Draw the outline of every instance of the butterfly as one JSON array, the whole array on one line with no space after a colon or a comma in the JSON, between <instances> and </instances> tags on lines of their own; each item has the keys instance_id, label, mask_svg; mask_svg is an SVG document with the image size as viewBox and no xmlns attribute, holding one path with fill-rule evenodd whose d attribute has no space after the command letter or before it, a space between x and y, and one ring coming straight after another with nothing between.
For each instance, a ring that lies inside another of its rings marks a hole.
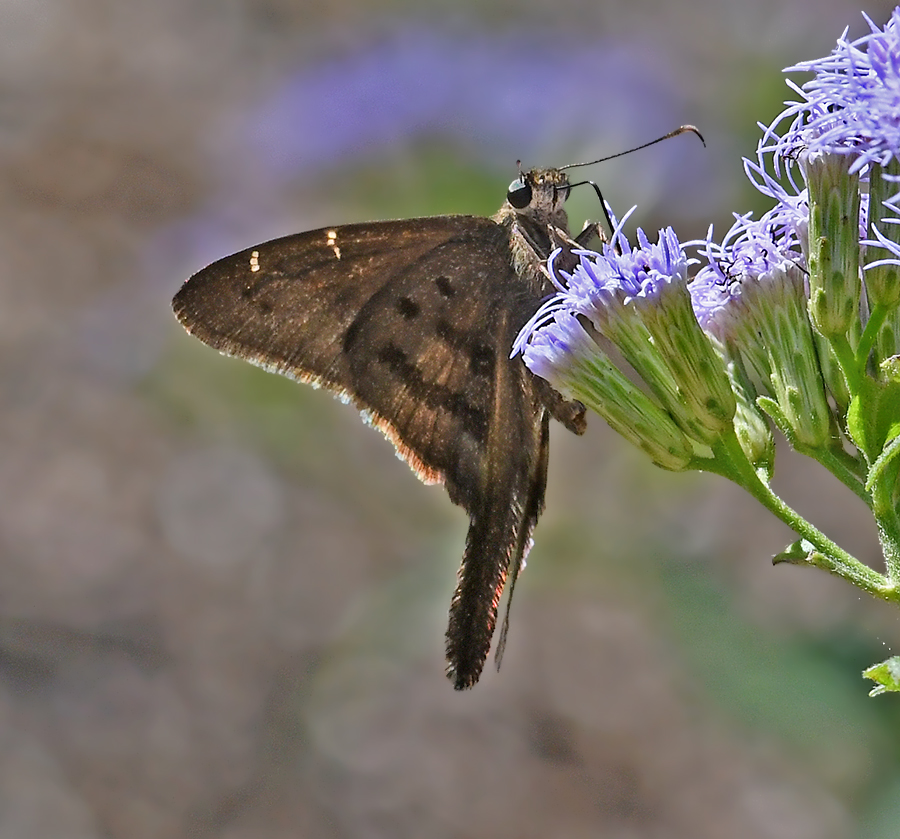
<instances>
[{"instance_id":1,"label":"butterfly","mask_svg":"<svg viewBox=\"0 0 900 839\"><path fill-rule=\"evenodd\" d=\"M553 289L544 265L553 249L563 246L569 259L602 230L591 224L570 240L564 204L572 187L563 168L520 172L495 216L453 215L344 225L304 232L260 244L214 262L188 279L172 301L175 315L188 332L215 349L300 381L327 388L359 408L367 420L385 434L423 483L444 485L452 502L463 507L471 518L446 632L447 675L458 690L478 682L495 632L499 602L508 578L511 582L506 615L497 650L498 663L505 643L512 589L531 544L532 532L543 509L548 465L549 421L551 416L577 435L586 431L585 406L565 399L510 354L515 337Z\"/></svg>"}]
</instances>

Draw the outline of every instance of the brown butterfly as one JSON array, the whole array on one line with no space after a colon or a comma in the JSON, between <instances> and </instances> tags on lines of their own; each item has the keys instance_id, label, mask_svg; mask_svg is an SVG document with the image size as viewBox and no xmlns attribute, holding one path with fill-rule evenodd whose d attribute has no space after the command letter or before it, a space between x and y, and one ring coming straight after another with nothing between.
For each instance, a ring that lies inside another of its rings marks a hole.
<instances>
[{"instance_id":1,"label":"brown butterfly","mask_svg":"<svg viewBox=\"0 0 900 839\"><path fill-rule=\"evenodd\" d=\"M584 405L565 400L509 353L516 335L552 289L544 265L554 246L583 247L600 229L592 224L570 241L564 204L571 187L561 168L525 172L511 184L504 204L493 218L457 215L347 225L301 233L260 244L213 263L190 278L173 299L174 313L187 331L215 349L292 378L329 389L355 404L389 439L423 482L445 484L451 500L469 513L470 524L446 633L447 674L458 690L473 686L480 676L495 628L499 601L509 574L513 585L530 546L532 532L544 506L550 415L578 435L586 429ZM497 653L499 663L508 623L508 610Z\"/></svg>"}]
</instances>

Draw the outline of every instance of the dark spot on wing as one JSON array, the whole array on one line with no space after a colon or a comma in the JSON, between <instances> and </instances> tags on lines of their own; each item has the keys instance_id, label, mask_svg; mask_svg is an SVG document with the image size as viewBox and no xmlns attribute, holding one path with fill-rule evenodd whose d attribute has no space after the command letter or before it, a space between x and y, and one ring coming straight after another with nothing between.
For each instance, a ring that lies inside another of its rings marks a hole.
<instances>
[{"instance_id":1,"label":"dark spot on wing","mask_svg":"<svg viewBox=\"0 0 900 839\"><path fill-rule=\"evenodd\" d=\"M472 375L489 377L493 374L495 366L495 352L492 347L480 341L478 336L468 332L457 330L446 318L439 318L435 324L435 335L444 342L455 352L463 354L469 358L469 368Z\"/></svg>"},{"instance_id":2,"label":"dark spot on wing","mask_svg":"<svg viewBox=\"0 0 900 839\"><path fill-rule=\"evenodd\" d=\"M362 320L358 316L349 326L343 340L343 353L350 353L356 342L362 327Z\"/></svg>"},{"instance_id":3,"label":"dark spot on wing","mask_svg":"<svg viewBox=\"0 0 900 839\"><path fill-rule=\"evenodd\" d=\"M379 362L386 364L391 370L399 375L403 374L409 365L406 353L401 349L392 344L387 344L380 349L378 355Z\"/></svg>"},{"instance_id":4,"label":"dark spot on wing","mask_svg":"<svg viewBox=\"0 0 900 839\"><path fill-rule=\"evenodd\" d=\"M261 288L260 283L255 282L251 283L246 283L241 289L241 297L260 312L265 315L269 314L274 308L273 304L259 296Z\"/></svg>"},{"instance_id":5,"label":"dark spot on wing","mask_svg":"<svg viewBox=\"0 0 900 839\"><path fill-rule=\"evenodd\" d=\"M449 321L443 318L439 318L435 325L435 333L437 337L450 344L454 344L455 331Z\"/></svg>"},{"instance_id":6,"label":"dark spot on wing","mask_svg":"<svg viewBox=\"0 0 900 839\"><path fill-rule=\"evenodd\" d=\"M390 342L378 349L377 361L387 366L390 371L402 381L410 398L432 410L439 409L446 410L456 418L467 432L480 444L484 444L487 436L487 418L484 410L468 402L464 394L453 391L445 385L424 380L420 370L403 349Z\"/></svg>"},{"instance_id":7,"label":"dark spot on wing","mask_svg":"<svg viewBox=\"0 0 900 839\"><path fill-rule=\"evenodd\" d=\"M418 303L408 297L405 296L398 299L395 305L396 309L403 318L407 320L411 320L415 318L419 315L421 309Z\"/></svg>"},{"instance_id":8,"label":"dark spot on wing","mask_svg":"<svg viewBox=\"0 0 900 839\"><path fill-rule=\"evenodd\" d=\"M262 296L264 293L269 282L271 282L271 277L261 276L251 281L244 284L241 290L241 297L265 316L269 314L277 307L271 301Z\"/></svg>"},{"instance_id":9,"label":"dark spot on wing","mask_svg":"<svg viewBox=\"0 0 900 839\"><path fill-rule=\"evenodd\" d=\"M470 370L473 375L490 377L493 374L495 361L495 354L494 349L487 345L482 344L471 347L470 362Z\"/></svg>"},{"instance_id":10,"label":"dark spot on wing","mask_svg":"<svg viewBox=\"0 0 900 839\"><path fill-rule=\"evenodd\" d=\"M437 277L434 281L439 291L444 297L449 298L453 297L455 295L456 291L448 277L442 275Z\"/></svg>"}]
</instances>

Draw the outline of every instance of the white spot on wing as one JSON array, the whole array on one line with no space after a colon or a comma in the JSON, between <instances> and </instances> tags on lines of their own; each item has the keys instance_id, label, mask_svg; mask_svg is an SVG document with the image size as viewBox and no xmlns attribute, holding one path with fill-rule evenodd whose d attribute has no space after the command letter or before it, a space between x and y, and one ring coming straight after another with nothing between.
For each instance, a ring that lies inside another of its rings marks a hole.
<instances>
[{"instance_id":1,"label":"white spot on wing","mask_svg":"<svg viewBox=\"0 0 900 839\"><path fill-rule=\"evenodd\" d=\"M336 258L340 260L341 256L340 249L336 243L337 237L337 230L326 230L326 246L332 248Z\"/></svg>"},{"instance_id":2,"label":"white spot on wing","mask_svg":"<svg viewBox=\"0 0 900 839\"><path fill-rule=\"evenodd\" d=\"M257 272L260 270L259 257L259 251L254 249L251 253L249 264L251 272Z\"/></svg>"}]
</instances>

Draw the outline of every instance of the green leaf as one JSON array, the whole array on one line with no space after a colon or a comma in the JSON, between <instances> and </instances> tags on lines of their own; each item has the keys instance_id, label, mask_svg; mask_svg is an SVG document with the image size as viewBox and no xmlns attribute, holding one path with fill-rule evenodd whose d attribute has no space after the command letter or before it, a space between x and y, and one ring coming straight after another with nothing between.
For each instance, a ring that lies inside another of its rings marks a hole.
<instances>
[{"instance_id":1,"label":"green leaf","mask_svg":"<svg viewBox=\"0 0 900 839\"><path fill-rule=\"evenodd\" d=\"M757 406L770 417L778 429L785 437L791 446L795 448L795 436L790 424L785 415L776 401L766 396L758 396L756 400Z\"/></svg>"},{"instance_id":2,"label":"green leaf","mask_svg":"<svg viewBox=\"0 0 900 839\"><path fill-rule=\"evenodd\" d=\"M900 382L900 355L894 355L885 359L880 363L879 368L882 375L886 380L894 382Z\"/></svg>"},{"instance_id":3,"label":"green leaf","mask_svg":"<svg viewBox=\"0 0 900 839\"><path fill-rule=\"evenodd\" d=\"M873 697L886 692L900 692L900 656L893 656L878 664L874 665L863 671L862 676L876 682L876 686L870 691L869 696Z\"/></svg>"},{"instance_id":4,"label":"green leaf","mask_svg":"<svg viewBox=\"0 0 900 839\"><path fill-rule=\"evenodd\" d=\"M872 492L875 485L884 472L885 469L900 451L900 436L895 436L884 449L870 469L865 488L867 492Z\"/></svg>"},{"instance_id":5,"label":"green leaf","mask_svg":"<svg viewBox=\"0 0 900 839\"><path fill-rule=\"evenodd\" d=\"M900 382L891 381L886 383L878 382L868 377L863 377L858 391L852 399L847 418L848 431L854 442L871 462L879 456L887 443L900 435Z\"/></svg>"},{"instance_id":6,"label":"green leaf","mask_svg":"<svg viewBox=\"0 0 900 839\"><path fill-rule=\"evenodd\" d=\"M792 564L809 564L813 556L818 554L813 544L805 539L800 539L790 544L785 550L774 556L772 561L775 565L783 563Z\"/></svg>"}]
</instances>

